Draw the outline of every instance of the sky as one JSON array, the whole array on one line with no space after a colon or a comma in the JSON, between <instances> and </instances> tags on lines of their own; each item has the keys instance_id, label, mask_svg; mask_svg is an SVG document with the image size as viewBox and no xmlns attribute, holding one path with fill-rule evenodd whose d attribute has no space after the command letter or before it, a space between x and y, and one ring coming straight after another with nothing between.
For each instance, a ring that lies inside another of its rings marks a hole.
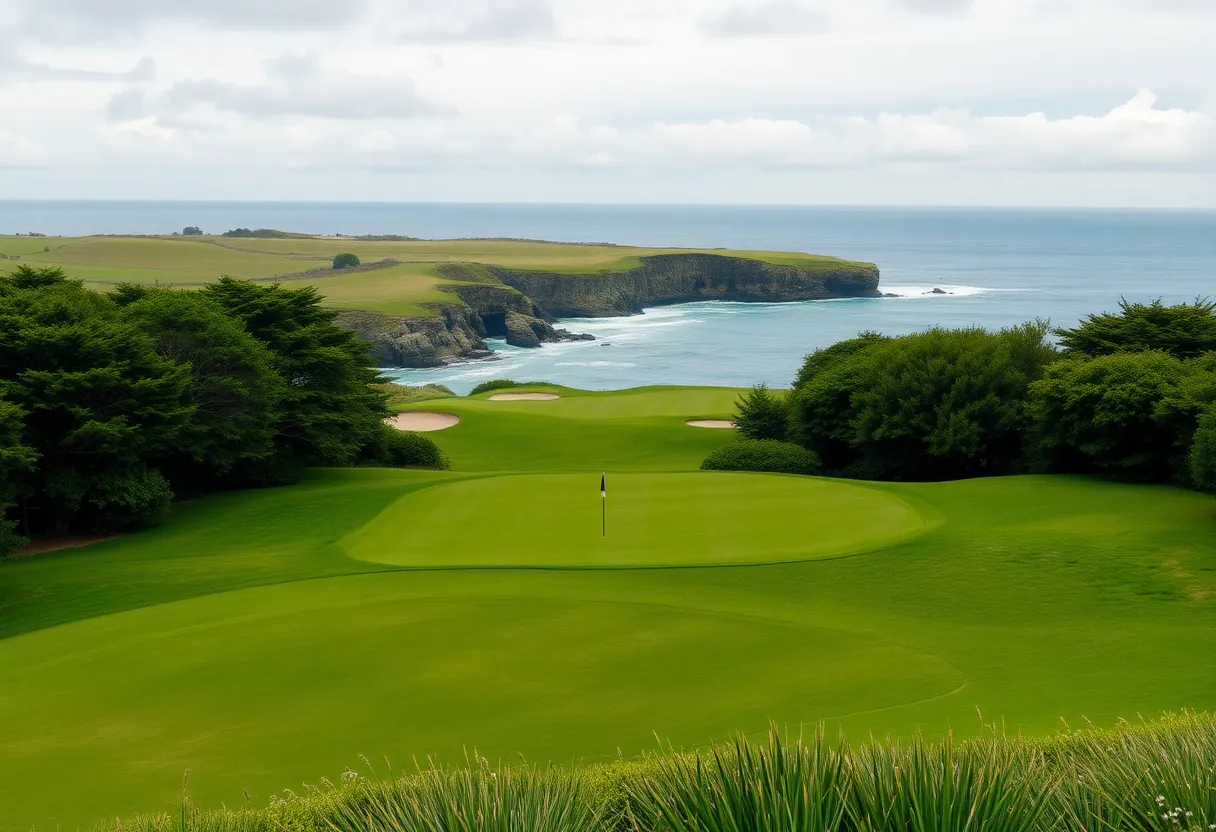
<instances>
[{"instance_id":1,"label":"sky","mask_svg":"<svg viewBox=\"0 0 1216 832\"><path fill-rule=\"evenodd\" d=\"M456 0L0 0L0 199L112 199L1074 206L1216 208L1216 0Z\"/></svg>"}]
</instances>

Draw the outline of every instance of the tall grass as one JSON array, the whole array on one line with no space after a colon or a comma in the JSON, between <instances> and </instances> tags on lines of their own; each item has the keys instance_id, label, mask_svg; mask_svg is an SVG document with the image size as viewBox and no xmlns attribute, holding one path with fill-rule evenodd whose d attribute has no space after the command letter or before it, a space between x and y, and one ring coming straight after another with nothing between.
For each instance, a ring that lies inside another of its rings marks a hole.
<instances>
[{"instance_id":1,"label":"tall grass","mask_svg":"<svg viewBox=\"0 0 1216 832\"><path fill-rule=\"evenodd\" d=\"M1003 736L996 732L960 743L954 739L870 742L851 749L844 741L828 742L821 731L808 738L771 729L763 741L741 737L728 744L690 752L666 751L608 765L568 767L495 766L475 755L459 768L433 766L405 776L367 777L349 773L337 784L324 783L303 796L285 794L263 809L197 811L184 796L181 811L96 828L132 832L1065 832L1216 832L1216 716L1188 712L1110 730L1084 729L1042 739Z\"/></svg>"}]
</instances>

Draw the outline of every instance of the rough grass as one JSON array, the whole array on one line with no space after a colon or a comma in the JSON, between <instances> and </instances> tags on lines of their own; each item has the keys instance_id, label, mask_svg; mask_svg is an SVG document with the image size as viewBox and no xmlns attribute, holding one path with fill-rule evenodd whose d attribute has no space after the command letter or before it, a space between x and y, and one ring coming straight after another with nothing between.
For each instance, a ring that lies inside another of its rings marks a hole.
<instances>
[{"instance_id":1,"label":"rough grass","mask_svg":"<svg viewBox=\"0 0 1216 832\"><path fill-rule=\"evenodd\" d=\"M910 506L931 526L924 534L843 557L767 565L691 565L676 569L585 569L598 542L599 472L608 469L610 510L656 475L726 480L741 475L695 471L704 457L732 437L684 426L685 418L731 414L738 390L663 388L596 395L556 388L563 398L546 402L442 401L463 422L432 437L455 464L452 472L365 470L312 472L302 486L220 496L181 504L163 526L122 539L0 564L0 829L71 828L104 815L175 810L187 768L192 797L201 808L265 804L271 793L358 765L357 755L461 763L466 747L491 760L526 758L537 763L629 759L661 738L690 749L739 731L762 736L768 724L826 723L828 735L969 736L983 732L975 708L1014 734L1047 735L1066 721L1111 726L1119 717L1216 706L1216 665L1208 659L1216 632L1216 500L1193 492L1067 477L1021 477L952 483L870 485L871 491ZM419 569L352 558L343 540L369 527L425 543L426 512L401 510L431 490L484 484L502 500L527 501L502 485L532 481L547 488L569 474L593 521L581 546L569 528L561 568L537 568L553 517L509 518L491 501L464 517L449 538L450 567ZM1081 784L1100 782L1110 793L1078 792L1073 811L1115 812L1108 804L1134 788L1198 814L1180 799L1203 747L1191 744L1152 770L1153 782L1114 776L1080 773ZM788 521L777 518L733 539L748 560L789 539L788 523L803 524L808 545L843 522L831 505L808 499ZM487 560L496 551L533 557L529 568L457 568L470 553ZM671 488L660 495L670 514L702 510L700 491Z\"/></svg>"},{"instance_id":2,"label":"rough grass","mask_svg":"<svg viewBox=\"0 0 1216 832\"><path fill-rule=\"evenodd\" d=\"M1042 740L1005 736L995 728L972 740L870 741L853 747L843 740L771 730L764 741L744 737L703 751L650 753L639 761L576 767L494 764L475 753L457 770L434 765L400 776L365 762L361 773L348 769L337 783L325 782L302 795L283 793L265 808L201 812L185 792L176 811L96 827L96 832L119 827L138 832L464 832L824 832L968 832L975 830L1026 832L1181 830L1207 832L1216 822L1216 785L1212 773L1216 750L1216 719L1188 712L1134 725L1125 723L1111 730L1061 733ZM1165 769L1178 776L1181 795L1161 783ZM1110 785L1127 783L1126 771L1135 771L1136 787L1114 791Z\"/></svg>"}]
</instances>

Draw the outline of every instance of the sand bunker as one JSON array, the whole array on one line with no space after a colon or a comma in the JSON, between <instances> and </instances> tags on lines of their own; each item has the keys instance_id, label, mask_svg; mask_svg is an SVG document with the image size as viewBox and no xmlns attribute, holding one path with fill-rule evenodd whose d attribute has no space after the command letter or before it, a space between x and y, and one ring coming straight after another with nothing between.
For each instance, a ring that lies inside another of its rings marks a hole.
<instances>
[{"instance_id":1,"label":"sand bunker","mask_svg":"<svg viewBox=\"0 0 1216 832\"><path fill-rule=\"evenodd\" d=\"M714 429L735 429L737 426L735 422L727 420L702 419L696 420L689 420L685 423L691 427Z\"/></svg>"},{"instance_id":2,"label":"sand bunker","mask_svg":"<svg viewBox=\"0 0 1216 832\"><path fill-rule=\"evenodd\" d=\"M542 401L555 400L561 397L552 393L499 393L488 397L492 401Z\"/></svg>"},{"instance_id":3,"label":"sand bunker","mask_svg":"<svg viewBox=\"0 0 1216 832\"><path fill-rule=\"evenodd\" d=\"M409 411L400 413L386 421L393 427L399 430L419 432L437 431L449 428L459 423L461 419L454 414L445 412Z\"/></svg>"}]
</instances>

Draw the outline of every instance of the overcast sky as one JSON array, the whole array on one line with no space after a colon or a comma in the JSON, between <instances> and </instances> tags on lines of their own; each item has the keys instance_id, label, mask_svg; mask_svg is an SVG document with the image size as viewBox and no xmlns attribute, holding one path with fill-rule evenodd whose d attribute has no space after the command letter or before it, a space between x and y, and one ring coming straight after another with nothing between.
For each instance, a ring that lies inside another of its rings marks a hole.
<instances>
[{"instance_id":1,"label":"overcast sky","mask_svg":"<svg viewBox=\"0 0 1216 832\"><path fill-rule=\"evenodd\" d=\"M1216 0L472 0L0 0L0 199L83 198L1155 206L1216 208Z\"/></svg>"}]
</instances>

